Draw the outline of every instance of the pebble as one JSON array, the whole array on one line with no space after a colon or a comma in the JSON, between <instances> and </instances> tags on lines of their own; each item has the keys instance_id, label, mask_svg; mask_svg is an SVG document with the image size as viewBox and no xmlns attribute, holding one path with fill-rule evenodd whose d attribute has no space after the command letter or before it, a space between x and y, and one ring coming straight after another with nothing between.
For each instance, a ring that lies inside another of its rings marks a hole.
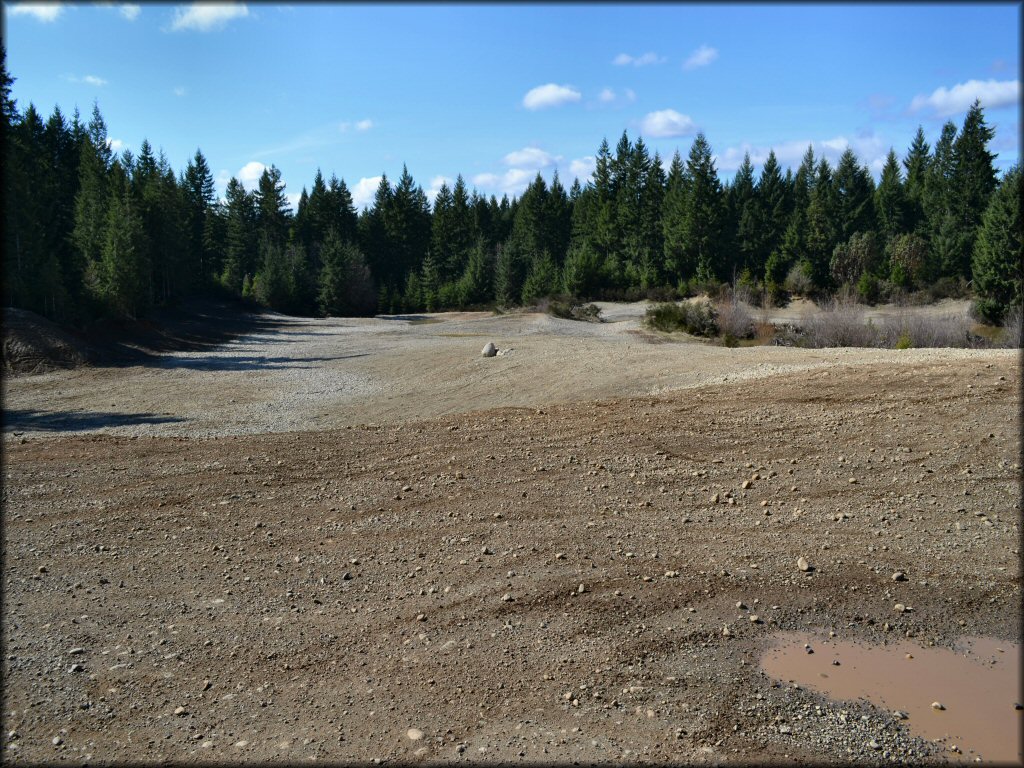
<instances>
[{"instance_id":1,"label":"pebble","mask_svg":"<svg viewBox=\"0 0 1024 768\"><path fill-rule=\"evenodd\" d=\"M80 647L76 647L69 650L67 655L79 655L85 653L85 649Z\"/></svg>"},{"instance_id":2,"label":"pebble","mask_svg":"<svg viewBox=\"0 0 1024 768\"><path fill-rule=\"evenodd\" d=\"M69 668L69 672L72 673L80 672L84 670L84 668L81 664L72 664Z\"/></svg>"},{"instance_id":3,"label":"pebble","mask_svg":"<svg viewBox=\"0 0 1024 768\"><path fill-rule=\"evenodd\" d=\"M577 594L582 594L586 592L586 588L584 584L580 583L577 589Z\"/></svg>"},{"instance_id":4,"label":"pebble","mask_svg":"<svg viewBox=\"0 0 1024 768\"><path fill-rule=\"evenodd\" d=\"M507 593L502 596L501 601L504 602L510 602L514 599L513 598L509 593Z\"/></svg>"},{"instance_id":5,"label":"pebble","mask_svg":"<svg viewBox=\"0 0 1024 768\"><path fill-rule=\"evenodd\" d=\"M751 614L749 617L750 622L754 624L756 624L760 623L760 618L759 616L755 614Z\"/></svg>"},{"instance_id":6,"label":"pebble","mask_svg":"<svg viewBox=\"0 0 1024 768\"><path fill-rule=\"evenodd\" d=\"M873 740L867 744L867 747L873 750L881 749L881 745L877 741Z\"/></svg>"},{"instance_id":7,"label":"pebble","mask_svg":"<svg viewBox=\"0 0 1024 768\"><path fill-rule=\"evenodd\" d=\"M900 613L902 613L906 611L906 607L904 604L900 603L896 603L894 607L894 610Z\"/></svg>"},{"instance_id":8,"label":"pebble","mask_svg":"<svg viewBox=\"0 0 1024 768\"><path fill-rule=\"evenodd\" d=\"M753 483L749 480L745 480L741 485L742 490L743 489L748 489L752 487Z\"/></svg>"},{"instance_id":9,"label":"pebble","mask_svg":"<svg viewBox=\"0 0 1024 768\"><path fill-rule=\"evenodd\" d=\"M424 737L424 732L417 728L409 728L406 734L409 739L415 741L422 740Z\"/></svg>"},{"instance_id":10,"label":"pebble","mask_svg":"<svg viewBox=\"0 0 1024 768\"><path fill-rule=\"evenodd\" d=\"M421 622L425 622L427 619L425 615L421 613L416 616L416 620Z\"/></svg>"},{"instance_id":11,"label":"pebble","mask_svg":"<svg viewBox=\"0 0 1024 768\"><path fill-rule=\"evenodd\" d=\"M782 725L778 727L781 734L791 734L792 730L790 726L786 725Z\"/></svg>"},{"instance_id":12,"label":"pebble","mask_svg":"<svg viewBox=\"0 0 1024 768\"><path fill-rule=\"evenodd\" d=\"M481 554L488 555L492 555L493 553L493 549L492 551L490 547L484 546L481 550Z\"/></svg>"},{"instance_id":13,"label":"pebble","mask_svg":"<svg viewBox=\"0 0 1024 768\"><path fill-rule=\"evenodd\" d=\"M711 503L716 504L718 503L720 499L720 495L716 492L711 498Z\"/></svg>"},{"instance_id":14,"label":"pebble","mask_svg":"<svg viewBox=\"0 0 1024 768\"><path fill-rule=\"evenodd\" d=\"M729 627L727 625L723 627L722 633L723 637L729 637L733 636L733 634Z\"/></svg>"},{"instance_id":15,"label":"pebble","mask_svg":"<svg viewBox=\"0 0 1024 768\"><path fill-rule=\"evenodd\" d=\"M808 572L810 569L810 565L807 559L801 556L797 561L797 566L801 572Z\"/></svg>"},{"instance_id":16,"label":"pebble","mask_svg":"<svg viewBox=\"0 0 1024 768\"><path fill-rule=\"evenodd\" d=\"M898 582L905 581L908 579L903 571L898 571L892 574L892 580Z\"/></svg>"},{"instance_id":17,"label":"pebble","mask_svg":"<svg viewBox=\"0 0 1024 768\"><path fill-rule=\"evenodd\" d=\"M58 746L62 744L62 740L60 736L56 736L52 738L52 743L54 746Z\"/></svg>"},{"instance_id":18,"label":"pebble","mask_svg":"<svg viewBox=\"0 0 1024 768\"><path fill-rule=\"evenodd\" d=\"M937 710L946 710L945 706L941 703L937 701L931 702L931 708Z\"/></svg>"},{"instance_id":19,"label":"pebble","mask_svg":"<svg viewBox=\"0 0 1024 768\"><path fill-rule=\"evenodd\" d=\"M909 715L905 712L900 710L896 710L892 713L897 719L904 720L908 719Z\"/></svg>"},{"instance_id":20,"label":"pebble","mask_svg":"<svg viewBox=\"0 0 1024 768\"><path fill-rule=\"evenodd\" d=\"M182 716L188 713L187 712L184 706L178 706L174 711L175 716Z\"/></svg>"}]
</instances>

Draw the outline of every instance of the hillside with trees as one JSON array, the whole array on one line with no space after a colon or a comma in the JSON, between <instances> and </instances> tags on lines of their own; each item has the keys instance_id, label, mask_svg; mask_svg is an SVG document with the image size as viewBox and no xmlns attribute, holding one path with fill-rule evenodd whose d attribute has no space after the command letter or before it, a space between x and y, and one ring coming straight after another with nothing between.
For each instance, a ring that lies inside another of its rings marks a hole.
<instances>
[{"instance_id":1,"label":"hillside with trees","mask_svg":"<svg viewBox=\"0 0 1024 768\"><path fill-rule=\"evenodd\" d=\"M539 173L519 197L487 197L469 188L462 176L442 186L432 203L405 166L395 183L383 176L371 206L358 213L345 180L318 173L291 211L277 167L267 168L251 192L233 177L218 200L209 163L199 149L180 172L145 139L136 153L113 154L98 104L86 122L76 108L68 118L58 107L45 119L32 103L19 112L5 65L2 74L2 124L4 155L4 305L31 310L66 325L81 326L101 317L133 318L190 296L220 291L290 314L338 316L532 304L547 296L568 295L580 299L674 298L732 285L759 301L783 302L794 293L819 298L845 291L868 303L893 299L909 292L975 296L979 316L995 324L1022 301L1019 164L999 178L989 146L994 134L976 101L959 127L948 121L933 148L920 128L902 159L891 149L878 182L849 148L834 167L809 147L797 170L783 169L771 152L758 175L748 155L732 179L721 182L708 138L699 133L684 158L677 151L668 162L624 132L614 147L602 141L591 179L565 187L556 172L549 184Z\"/></svg>"}]
</instances>

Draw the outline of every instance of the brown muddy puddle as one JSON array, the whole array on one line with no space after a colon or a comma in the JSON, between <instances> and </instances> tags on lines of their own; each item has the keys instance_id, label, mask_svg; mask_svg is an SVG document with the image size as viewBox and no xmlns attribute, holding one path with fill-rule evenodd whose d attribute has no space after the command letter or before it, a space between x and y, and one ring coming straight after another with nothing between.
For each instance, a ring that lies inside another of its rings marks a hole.
<instances>
[{"instance_id":1,"label":"brown muddy puddle","mask_svg":"<svg viewBox=\"0 0 1024 768\"><path fill-rule=\"evenodd\" d=\"M865 700L881 708L907 713L904 723L915 735L947 745L947 755L955 761L1020 764L1022 760L1021 733L1024 713L1014 708L1020 703L1020 644L986 638L962 637L956 651L939 647L924 647L909 641L880 646L871 646L805 633L781 633L761 658L762 669L773 678L799 684L837 700ZM933 701L941 704L945 709L932 708Z\"/></svg>"}]
</instances>

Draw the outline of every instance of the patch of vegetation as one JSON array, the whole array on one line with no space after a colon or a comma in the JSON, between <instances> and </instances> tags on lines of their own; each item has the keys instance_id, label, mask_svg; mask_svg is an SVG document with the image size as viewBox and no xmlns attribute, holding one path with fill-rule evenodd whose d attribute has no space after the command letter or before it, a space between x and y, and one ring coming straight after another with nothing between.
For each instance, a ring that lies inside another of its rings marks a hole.
<instances>
[{"instance_id":1,"label":"patch of vegetation","mask_svg":"<svg viewBox=\"0 0 1024 768\"><path fill-rule=\"evenodd\" d=\"M541 303L543 310L548 314L563 319L591 322L603 322L600 316L600 309L596 304L590 303L585 304L560 298L550 298Z\"/></svg>"},{"instance_id":2,"label":"patch of vegetation","mask_svg":"<svg viewBox=\"0 0 1024 768\"><path fill-rule=\"evenodd\" d=\"M656 305L648 309L644 321L649 327L666 332L683 331L695 336L714 337L718 332L714 308L710 302L703 301L699 302L667 303Z\"/></svg>"}]
</instances>

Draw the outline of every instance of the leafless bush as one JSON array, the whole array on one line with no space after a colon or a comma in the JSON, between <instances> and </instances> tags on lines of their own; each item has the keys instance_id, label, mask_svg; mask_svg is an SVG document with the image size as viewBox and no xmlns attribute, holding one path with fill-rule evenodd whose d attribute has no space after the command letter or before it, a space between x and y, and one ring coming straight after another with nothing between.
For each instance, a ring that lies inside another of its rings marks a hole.
<instances>
[{"instance_id":1,"label":"leafless bush","mask_svg":"<svg viewBox=\"0 0 1024 768\"><path fill-rule=\"evenodd\" d=\"M1005 348L1011 348L1020 349L1022 346L1022 323L1024 323L1024 314L1021 307L1015 307L1008 311L1003 324L1000 340L1000 345Z\"/></svg>"},{"instance_id":2,"label":"leafless bush","mask_svg":"<svg viewBox=\"0 0 1024 768\"><path fill-rule=\"evenodd\" d=\"M798 343L802 346L815 348L834 347L870 347L875 345L876 329L866 322L864 308L854 303L833 300L822 306L820 310L806 317L801 326L798 337Z\"/></svg>"},{"instance_id":3,"label":"leafless bush","mask_svg":"<svg viewBox=\"0 0 1024 768\"><path fill-rule=\"evenodd\" d=\"M716 305L716 319L719 333L726 337L741 339L749 338L754 335L755 327L754 319L746 304L735 297L731 300L720 302Z\"/></svg>"},{"instance_id":4,"label":"leafless bush","mask_svg":"<svg viewBox=\"0 0 1024 768\"><path fill-rule=\"evenodd\" d=\"M884 319L878 326L878 346L889 348L905 348L944 347L965 348L983 346L985 341L971 332L971 321L964 315L949 315L936 316L910 312Z\"/></svg>"},{"instance_id":5,"label":"leafless bush","mask_svg":"<svg viewBox=\"0 0 1024 768\"><path fill-rule=\"evenodd\" d=\"M787 292L798 295L806 296L813 292L815 286L812 279L803 263L797 262L790 270L783 283L783 287Z\"/></svg>"}]
</instances>

